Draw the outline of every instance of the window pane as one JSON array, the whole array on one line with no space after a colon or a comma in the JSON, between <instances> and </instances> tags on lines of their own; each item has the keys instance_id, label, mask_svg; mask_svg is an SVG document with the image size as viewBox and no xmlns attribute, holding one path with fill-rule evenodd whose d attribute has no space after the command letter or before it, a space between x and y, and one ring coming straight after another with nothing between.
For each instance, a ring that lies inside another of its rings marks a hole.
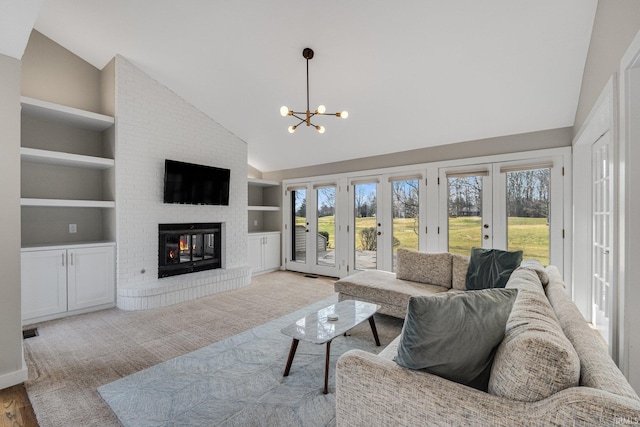
<instances>
[{"instance_id":1,"label":"window pane","mask_svg":"<svg viewBox=\"0 0 640 427\"><path fill-rule=\"evenodd\" d=\"M292 241L293 241L292 260L293 261L304 263L306 262L306 244L307 232L306 197L306 191L305 189L291 191L292 199L292 221L295 225L292 230L294 235Z\"/></svg>"},{"instance_id":2,"label":"window pane","mask_svg":"<svg viewBox=\"0 0 640 427\"><path fill-rule=\"evenodd\" d=\"M335 261L336 236L335 229L335 205L336 187L317 188L317 228L318 232L317 239L317 265L330 266L335 266Z\"/></svg>"},{"instance_id":3,"label":"window pane","mask_svg":"<svg viewBox=\"0 0 640 427\"><path fill-rule=\"evenodd\" d=\"M449 191L448 208L448 231L449 251L453 253L469 256L472 247L482 247L482 176L452 177L447 178Z\"/></svg>"},{"instance_id":4,"label":"window pane","mask_svg":"<svg viewBox=\"0 0 640 427\"><path fill-rule=\"evenodd\" d=\"M393 271L396 271L396 253L398 248L402 248L418 250L419 246L418 237L419 239L419 199L418 195L419 187L419 183L418 179L410 179L412 180L395 181L391 183L392 187L392 204L393 226L392 234L393 246Z\"/></svg>"},{"instance_id":5,"label":"window pane","mask_svg":"<svg viewBox=\"0 0 640 427\"><path fill-rule=\"evenodd\" d=\"M531 258L539 260L543 265L549 265L550 247L549 220L550 168L536 169L510 172L506 173L507 197L507 250L523 250L523 258Z\"/></svg>"},{"instance_id":6,"label":"window pane","mask_svg":"<svg viewBox=\"0 0 640 427\"><path fill-rule=\"evenodd\" d=\"M355 269L377 269L377 185L374 183L354 184L354 215L355 221L354 226L355 252Z\"/></svg>"}]
</instances>

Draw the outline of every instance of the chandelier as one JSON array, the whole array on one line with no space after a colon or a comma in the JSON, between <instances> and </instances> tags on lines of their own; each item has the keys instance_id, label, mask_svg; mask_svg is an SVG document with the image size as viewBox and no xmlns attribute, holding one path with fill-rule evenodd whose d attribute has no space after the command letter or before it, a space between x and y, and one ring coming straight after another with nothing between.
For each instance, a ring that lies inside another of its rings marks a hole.
<instances>
[{"instance_id":1,"label":"chandelier","mask_svg":"<svg viewBox=\"0 0 640 427\"><path fill-rule=\"evenodd\" d=\"M309 48L305 48L302 53L303 57L307 60L306 79L307 77L306 84L307 105L306 112L298 112L291 110L285 106L281 107L280 112L283 117L292 116L301 121L294 125L293 125L288 128L289 133L295 132L296 128L303 123L306 123L306 126L314 126L319 133L325 133L325 126L319 126L312 123L311 118L317 115L329 115L339 117L346 119L348 115L347 111L344 111L336 113L326 113L326 109L324 105L319 105L314 112L310 112L309 101L309 60L313 58L314 54L313 50Z\"/></svg>"}]
</instances>

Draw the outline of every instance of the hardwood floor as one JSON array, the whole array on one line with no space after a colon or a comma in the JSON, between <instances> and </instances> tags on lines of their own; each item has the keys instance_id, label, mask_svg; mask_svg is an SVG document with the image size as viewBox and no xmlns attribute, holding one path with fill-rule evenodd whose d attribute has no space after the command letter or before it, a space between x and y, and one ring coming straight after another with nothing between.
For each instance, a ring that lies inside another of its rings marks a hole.
<instances>
[{"instance_id":1,"label":"hardwood floor","mask_svg":"<svg viewBox=\"0 0 640 427\"><path fill-rule=\"evenodd\" d=\"M38 423L32 408L24 385L20 384L0 391L0 427L38 427Z\"/></svg>"}]
</instances>

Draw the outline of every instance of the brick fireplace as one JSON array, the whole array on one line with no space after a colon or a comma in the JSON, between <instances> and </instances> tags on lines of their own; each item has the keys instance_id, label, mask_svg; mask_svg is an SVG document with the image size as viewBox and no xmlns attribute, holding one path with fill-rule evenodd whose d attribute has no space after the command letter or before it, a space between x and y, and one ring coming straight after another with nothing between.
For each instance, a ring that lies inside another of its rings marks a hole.
<instances>
[{"instance_id":1,"label":"brick fireplace","mask_svg":"<svg viewBox=\"0 0 640 427\"><path fill-rule=\"evenodd\" d=\"M248 263L247 174L247 144L121 56L115 57L116 116L116 163L115 168L116 196L117 276L117 306L126 310L138 310L162 307L245 286L251 282L251 269ZM165 158L191 163L210 165L231 170L229 206L168 204L163 202L163 187ZM220 245L218 253L214 255L198 249L214 242L202 235L202 241L187 229L180 227L177 240L173 237L173 244L180 245L181 235L184 247L175 264L194 270L188 274L166 274L161 271L159 263L159 224L213 224L218 224L222 238L214 243ZM217 258L212 269L200 269L199 261L205 261L204 265Z\"/></svg>"}]
</instances>

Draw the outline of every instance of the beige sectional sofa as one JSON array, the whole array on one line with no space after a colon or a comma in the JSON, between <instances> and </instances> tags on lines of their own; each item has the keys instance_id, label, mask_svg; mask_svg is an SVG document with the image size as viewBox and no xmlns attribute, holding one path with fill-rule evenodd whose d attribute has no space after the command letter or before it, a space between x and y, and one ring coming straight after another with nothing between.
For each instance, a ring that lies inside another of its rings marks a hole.
<instances>
[{"instance_id":1,"label":"beige sectional sofa","mask_svg":"<svg viewBox=\"0 0 640 427\"><path fill-rule=\"evenodd\" d=\"M338 359L336 371L336 413L338 426L372 425L414 426L419 425L452 426L474 425L479 426L568 426L640 425L640 399L609 356L606 344L584 319L569 296L557 268L550 266L545 268L534 262L526 262L510 276L507 288L518 288L518 294L506 326L505 337L496 352L491 372L488 393L425 372L401 367L394 361L400 336L377 355L358 350L350 350ZM357 281L366 290L358 292L353 281L335 286L341 293L341 299L346 299L350 291L384 306L387 314L400 315L399 303L404 297L383 299L391 295L371 290L389 283L405 295L420 291L455 292L456 287L407 283L384 272L365 272Z\"/></svg>"}]
</instances>

